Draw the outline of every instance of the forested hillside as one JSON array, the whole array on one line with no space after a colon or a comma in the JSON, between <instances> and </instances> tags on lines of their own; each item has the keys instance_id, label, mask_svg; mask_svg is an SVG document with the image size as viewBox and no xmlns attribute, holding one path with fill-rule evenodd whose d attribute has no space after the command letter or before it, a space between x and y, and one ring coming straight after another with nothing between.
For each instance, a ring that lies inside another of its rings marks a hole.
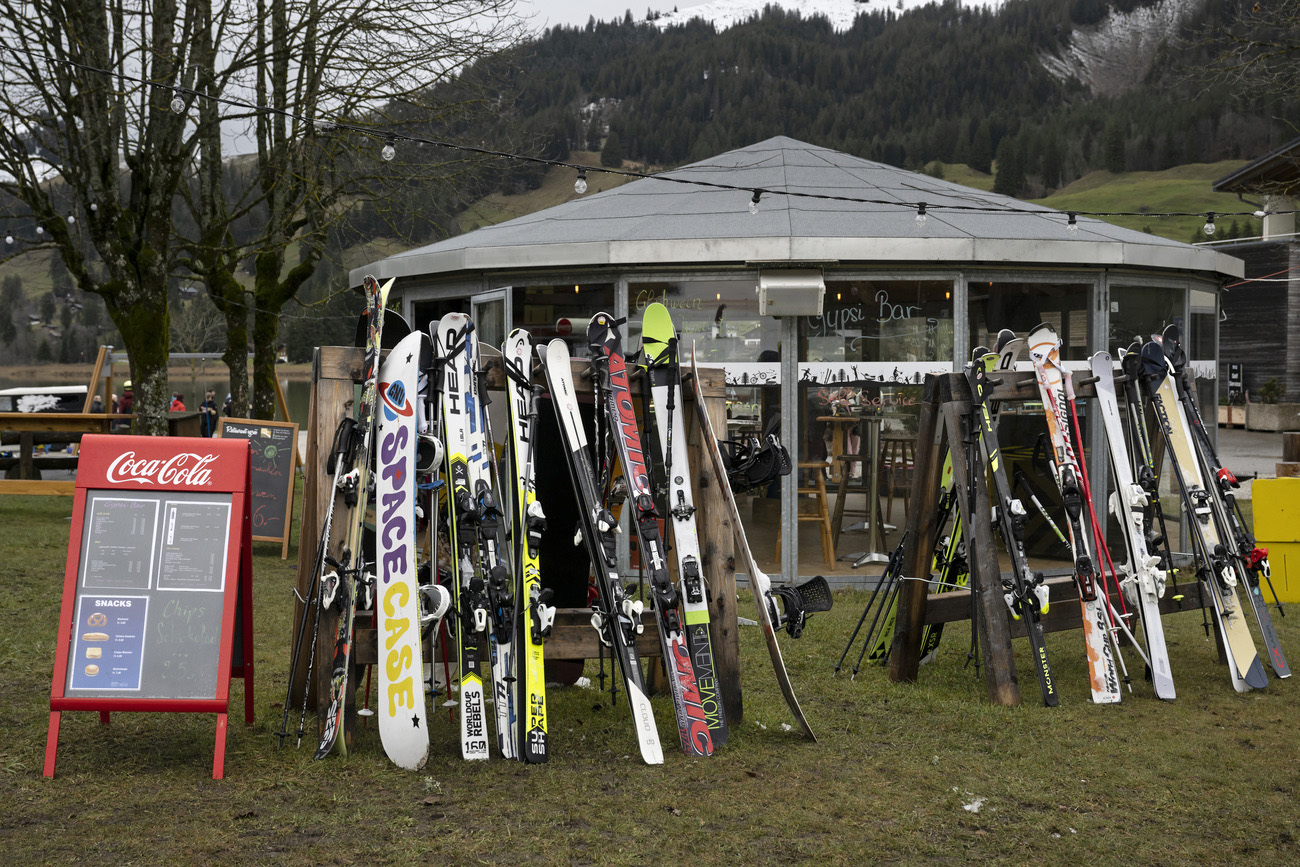
<instances>
[{"instance_id":1,"label":"forested hillside","mask_svg":"<svg viewBox=\"0 0 1300 867\"><path fill-rule=\"evenodd\" d=\"M771 6L751 21L719 32L700 20L662 31L645 21L591 22L584 28L553 28L515 54L495 62L517 100L517 120L546 139L549 152L603 148L607 163L627 158L658 166L681 164L781 133L894 165L917 168L933 160L965 163L987 172L997 159L999 192L1038 197L1095 169L1150 171L1187 163L1254 157L1297 133L1274 118L1296 117L1296 100L1257 106L1206 84L1200 72L1208 49L1165 46L1163 56L1133 58L1133 68L1154 70L1118 96L1094 93L1085 83L1049 74L1042 57L1065 52L1075 30L1140 6L1140 0L1012 0L995 13L946 3L896 15L891 11L864 12L848 32L836 33L824 18L807 19ZM1189 1L1187 34L1234 14L1229 0Z\"/></svg>"}]
</instances>

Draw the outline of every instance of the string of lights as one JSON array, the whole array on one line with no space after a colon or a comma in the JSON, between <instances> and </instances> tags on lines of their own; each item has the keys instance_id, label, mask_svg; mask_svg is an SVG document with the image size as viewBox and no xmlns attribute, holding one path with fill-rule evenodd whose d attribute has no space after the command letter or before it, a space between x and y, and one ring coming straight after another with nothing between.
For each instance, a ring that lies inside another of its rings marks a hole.
<instances>
[{"instance_id":1,"label":"string of lights","mask_svg":"<svg viewBox=\"0 0 1300 867\"><path fill-rule=\"evenodd\" d=\"M47 61L64 64L111 79L170 90L173 95L169 106L175 113L184 113L192 100L208 100L224 107L248 112L276 115L329 132L347 131L381 142L380 157L387 162L396 159L398 144L411 144L576 171L575 193L582 195L588 190L588 174L599 174L750 194L748 209L751 214L758 214L763 196L773 196L895 208L914 213L918 229L924 229L931 214L952 213L1057 217L1061 212L1047 207L1019 207L1003 205L915 202L749 186L680 176L671 172L647 172L633 169L591 165L493 149L484 146L453 142L392 130L382 130L358 122L335 120L316 120L288 109L256 104L222 95L214 96L179 85L160 83L124 72L105 69L64 58L44 56ZM1296 214L1296 210L1270 210L1256 208L1249 211L1176 211L1122 210L1100 211L1072 210L1065 212L1067 233L1073 237L1079 235L1079 217L1104 219L1129 217L1150 219L1204 217L1203 231L1208 237L1215 234L1217 220L1240 217L1262 218L1273 215ZM5 238L5 244L11 248L16 241L11 231ZM39 237L46 230L38 223L34 231ZM69 214L66 219L70 225L75 223L75 215Z\"/></svg>"}]
</instances>

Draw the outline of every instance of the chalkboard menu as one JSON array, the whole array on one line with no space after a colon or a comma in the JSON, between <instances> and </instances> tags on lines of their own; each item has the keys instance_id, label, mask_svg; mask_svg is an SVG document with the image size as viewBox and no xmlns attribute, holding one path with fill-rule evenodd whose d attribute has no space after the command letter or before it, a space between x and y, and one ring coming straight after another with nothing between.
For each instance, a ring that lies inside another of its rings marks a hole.
<instances>
[{"instance_id":1,"label":"chalkboard menu","mask_svg":"<svg viewBox=\"0 0 1300 867\"><path fill-rule=\"evenodd\" d=\"M90 491L86 499L83 522L81 572L77 593L77 610L67 673L66 695L106 696L130 693L145 698L213 698L216 692L232 494L226 493Z\"/></svg>"},{"instance_id":2,"label":"chalkboard menu","mask_svg":"<svg viewBox=\"0 0 1300 867\"><path fill-rule=\"evenodd\" d=\"M241 438L250 441L252 474L251 513L253 539L260 541L277 541L282 543L282 560L287 556L293 503L295 455L298 436L297 423L223 418L218 421L216 436L226 438Z\"/></svg>"},{"instance_id":3,"label":"chalkboard menu","mask_svg":"<svg viewBox=\"0 0 1300 867\"><path fill-rule=\"evenodd\" d=\"M213 777L222 777L231 676L245 679L245 721L253 721L250 480L250 448L243 440L86 435L80 451L51 698L45 776L53 776L61 711L98 710L106 723L111 710L212 712L219 715Z\"/></svg>"}]
</instances>

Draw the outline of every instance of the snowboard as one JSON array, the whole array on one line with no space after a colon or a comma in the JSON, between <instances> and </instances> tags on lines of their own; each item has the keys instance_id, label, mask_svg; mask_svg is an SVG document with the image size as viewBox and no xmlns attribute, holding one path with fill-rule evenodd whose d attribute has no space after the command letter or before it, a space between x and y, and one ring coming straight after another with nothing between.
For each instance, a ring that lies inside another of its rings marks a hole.
<instances>
[{"instance_id":1,"label":"snowboard","mask_svg":"<svg viewBox=\"0 0 1300 867\"><path fill-rule=\"evenodd\" d=\"M378 643L379 695L377 712L381 741L385 752L396 765L408 770L419 770L427 761L429 742L424 689L419 596L416 554L416 458L418 375L424 333L414 331L395 346L380 369L378 391L380 399L375 488L375 535L377 571L375 622Z\"/></svg>"}]
</instances>

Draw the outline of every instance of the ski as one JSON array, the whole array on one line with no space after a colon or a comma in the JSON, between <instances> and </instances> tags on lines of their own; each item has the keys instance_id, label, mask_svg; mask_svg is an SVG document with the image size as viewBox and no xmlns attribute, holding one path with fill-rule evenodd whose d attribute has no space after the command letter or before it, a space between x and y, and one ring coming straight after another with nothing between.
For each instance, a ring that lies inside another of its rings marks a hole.
<instances>
[{"instance_id":1,"label":"ski","mask_svg":"<svg viewBox=\"0 0 1300 867\"><path fill-rule=\"evenodd\" d=\"M307 660L296 747L300 747L305 731L305 720L320 630L319 609L319 594L326 583L333 584L339 580L333 559L328 554L336 502L341 498L349 500L355 496L355 472L351 469L355 459L355 419L345 416L336 429L331 449L326 460L326 470L330 479L328 504L314 562L312 578L297 627L289 671L289 686L286 692L281 729L275 734L281 747L289 733L287 729L292 706L292 688L294 676L297 671L308 619L314 624ZM331 570L328 574L324 571L328 565Z\"/></svg>"},{"instance_id":2,"label":"ski","mask_svg":"<svg viewBox=\"0 0 1300 867\"><path fill-rule=\"evenodd\" d=\"M714 747L725 745L728 735L725 713L718 686L710 630L708 595L702 570L693 494L690 481L677 335L668 308L656 301L645 308L642 321L642 351L649 377L656 421L658 451L668 487L668 511L678 571L678 582L684 628L699 694Z\"/></svg>"},{"instance_id":3,"label":"ski","mask_svg":"<svg viewBox=\"0 0 1300 867\"><path fill-rule=\"evenodd\" d=\"M533 446L537 420L537 404L541 389L532 382L531 338L527 331L516 329L509 336L502 350L510 434L507 440L508 456L514 482L512 492L512 527L514 552L516 632L521 647L517 655L516 683L521 697L517 705L522 713L518 747L519 759L529 763L544 763L550 758L545 683L543 642L550 634L555 619L555 607L551 605L552 591L541 587L539 565L540 542L547 523L536 494L534 470L535 450Z\"/></svg>"},{"instance_id":4,"label":"ski","mask_svg":"<svg viewBox=\"0 0 1300 867\"><path fill-rule=\"evenodd\" d=\"M707 756L712 754L713 744L679 610L679 594L670 579L667 559L651 485L649 456L643 449L629 383L629 372L618 324L606 313L598 313L589 321L588 342L591 351L598 410L604 412L628 487L628 502L632 509L631 521L637 536L641 560L649 575L651 598L682 748L688 755Z\"/></svg>"},{"instance_id":5,"label":"ski","mask_svg":"<svg viewBox=\"0 0 1300 867\"><path fill-rule=\"evenodd\" d=\"M483 577L488 607L488 638L494 716L498 749L505 758L518 759L518 682L515 676L514 639L516 618L514 584L510 559L506 552L506 518L501 498L495 444L488 408L490 402L485 369L480 359L480 345L471 327L466 343L471 369L477 373L472 382L472 405L477 408L477 421L471 420L470 433L481 459L470 462L470 482L475 498L475 526L479 556L479 574Z\"/></svg>"},{"instance_id":6,"label":"ski","mask_svg":"<svg viewBox=\"0 0 1300 867\"><path fill-rule=\"evenodd\" d=\"M1003 597L1014 619L1024 621L1044 706L1056 706L1059 701L1045 643L1042 618L1049 608L1048 591L1042 573L1030 570L1024 547L1024 536L1027 514L1020 500L1014 496L1001 460L997 429L993 421L991 393L993 386L988 369L996 363L997 353L991 353L983 359L970 363L965 371L972 393L974 420L983 466L971 469L972 480L987 472L992 475L993 485L990 496L994 503L994 523L1002 536L1010 560L1011 572L1009 579L996 576L1003 590ZM985 576L985 588L992 586L992 576Z\"/></svg>"},{"instance_id":7,"label":"ski","mask_svg":"<svg viewBox=\"0 0 1300 867\"><path fill-rule=\"evenodd\" d=\"M1091 356L1090 367L1096 380L1097 404L1108 445L1115 485L1108 504L1124 532L1126 559L1119 569L1124 574L1119 583L1127 600L1139 608L1153 687L1157 698L1172 701L1176 696L1159 604L1166 590L1166 574L1160 567L1161 558L1148 551L1144 516L1148 508L1148 492L1134 480L1119 411L1114 378L1114 366L1110 353L1102 351Z\"/></svg>"},{"instance_id":8,"label":"ski","mask_svg":"<svg viewBox=\"0 0 1300 867\"><path fill-rule=\"evenodd\" d=\"M1060 365L1060 340L1053 328L1044 322L1029 337L1030 354L1044 408L1048 431L1054 455L1054 478L1062 497L1067 517L1067 530L1079 593L1092 699L1095 703L1117 703L1121 700L1120 681L1113 650L1107 639L1111 626L1104 593L1098 594L1097 574L1085 527L1085 515L1088 508L1082 476L1069 428L1066 381L1070 375Z\"/></svg>"},{"instance_id":9,"label":"ski","mask_svg":"<svg viewBox=\"0 0 1300 867\"><path fill-rule=\"evenodd\" d=\"M636 637L642 630L642 603L627 596L617 570L614 537L618 523L602 503L573 384L569 349L564 340L557 338L539 349L565 448L565 458L579 506L580 518L579 531L590 556L597 583L597 598L593 606L592 624L604 644L610 648L621 672L643 760L648 764L663 764L663 754L636 647Z\"/></svg>"},{"instance_id":10,"label":"ski","mask_svg":"<svg viewBox=\"0 0 1300 867\"><path fill-rule=\"evenodd\" d=\"M734 533L737 551L748 575L758 614L758 618L777 680L788 707L805 736L816 742L816 737L795 695L776 636L776 629L784 627L795 639L801 635L809 611L830 610L831 600L825 579L820 577L810 580L800 587L772 587L770 578L759 569L751 550L733 493L727 480L727 468L718 445L718 441L704 398L696 350L692 347L692 383L697 414L712 469ZM777 599L781 600L784 612L778 608Z\"/></svg>"},{"instance_id":11,"label":"ski","mask_svg":"<svg viewBox=\"0 0 1300 867\"><path fill-rule=\"evenodd\" d=\"M384 310L393 279L381 285L368 274L363 281L367 307L367 324L363 385L355 432L355 499L348 497L352 510L339 566L333 571L334 580L322 585L319 607L326 609L338 604L338 621L329 688L330 699L324 720L322 736L314 758L321 759L328 755L337 743L341 754L346 755L346 738L338 738L344 722L345 702L352 663L353 645L358 596L365 564L362 546L372 463L371 455Z\"/></svg>"},{"instance_id":12,"label":"ski","mask_svg":"<svg viewBox=\"0 0 1300 867\"><path fill-rule=\"evenodd\" d=\"M435 362L442 374L442 426L447 466L447 521L450 553L453 559L453 598L460 719L461 753L465 760L481 760L490 757L480 643L488 631L488 608L484 580L474 566L478 510L472 486L477 467L485 461L482 437L477 435L481 423L476 402L477 380L474 364L472 325L465 314L449 313L437 325L437 344L442 354Z\"/></svg>"},{"instance_id":13,"label":"ski","mask_svg":"<svg viewBox=\"0 0 1300 867\"><path fill-rule=\"evenodd\" d=\"M1221 538L1231 538L1233 545L1232 554L1239 573L1246 578L1246 595L1250 602L1273 669L1279 678L1288 678L1291 673L1262 593L1261 578L1271 585L1271 572L1267 550L1257 547L1232 490L1240 485L1235 476L1222 466L1204 425L1189 373L1178 327L1170 324L1163 333L1162 348L1172 367L1178 395L1190 424L1197 453L1204 475L1215 482L1209 487Z\"/></svg>"},{"instance_id":14,"label":"ski","mask_svg":"<svg viewBox=\"0 0 1300 867\"><path fill-rule=\"evenodd\" d=\"M1159 344L1152 342L1144 345L1142 350L1143 374L1152 405L1168 448L1167 456L1188 514L1188 522L1200 566L1199 578L1211 597L1214 616L1226 648L1232 685L1239 693L1266 686L1268 679L1242 614L1236 592L1237 578L1230 555L1221 540L1212 515L1211 494L1204 487L1190 428L1181 403L1176 398L1172 367Z\"/></svg>"},{"instance_id":15,"label":"ski","mask_svg":"<svg viewBox=\"0 0 1300 867\"><path fill-rule=\"evenodd\" d=\"M424 334L415 330L391 350L380 370L378 389L380 400L375 501L377 582L375 613L379 659L379 730L384 751L395 764L407 770L419 770L427 761L429 744L423 676L419 593L416 556L416 463L418 372Z\"/></svg>"}]
</instances>

